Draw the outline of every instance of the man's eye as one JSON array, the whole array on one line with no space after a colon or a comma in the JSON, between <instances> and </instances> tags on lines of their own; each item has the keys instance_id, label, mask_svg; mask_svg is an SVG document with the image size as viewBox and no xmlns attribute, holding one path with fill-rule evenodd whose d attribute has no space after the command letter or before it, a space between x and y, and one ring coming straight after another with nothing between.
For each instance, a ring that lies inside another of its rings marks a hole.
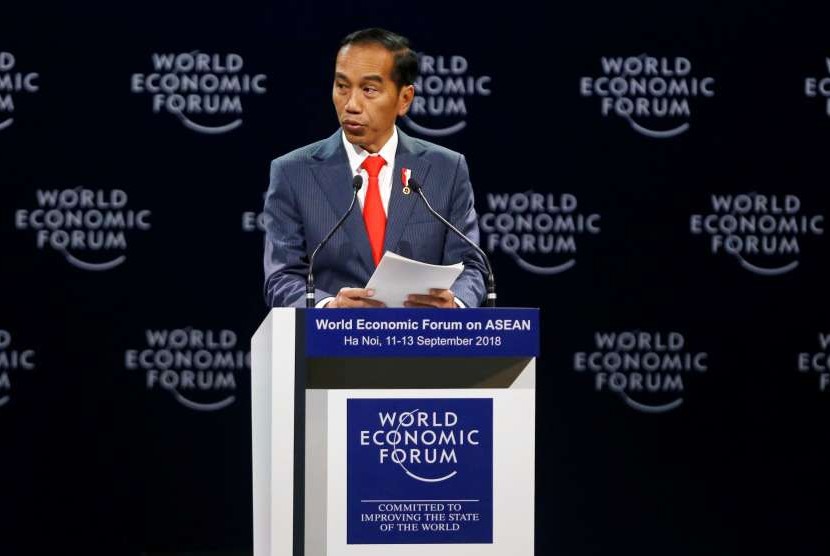
<instances>
[{"instance_id":1,"label":"man's eye","mask_svg":"<svg viewBox=\"0 0 830 556\"><path fill-rule=\"evenodd\" d=\"M367 94L373 94L378 92L379 91L375 88L371 87L365 87L364 90Z\"/></svg>"},{"instance_id":2,"label":"man's eye","mask_svg":"<svg viewBox=\"0 0 830 556\"><path fill-rule=\"evenodd\" d=\"M346 88L346 85L342 83L336 83L335 85L338 90L342 90Z\"/></svg>"}]
</instances>

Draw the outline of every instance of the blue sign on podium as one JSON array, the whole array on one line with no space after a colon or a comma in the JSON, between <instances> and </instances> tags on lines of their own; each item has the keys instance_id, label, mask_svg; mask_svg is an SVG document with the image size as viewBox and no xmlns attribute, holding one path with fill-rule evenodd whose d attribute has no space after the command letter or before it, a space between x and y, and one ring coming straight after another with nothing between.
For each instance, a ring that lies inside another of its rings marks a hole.
<instances>
[{"instance_id":1,"label":"blue sign on podium","mask_svg":"<svg viewBox=\"0 0 830 556\"><path fill-rule=\"evenodd\" d=\"M307 356L314 357L535 357L539 351L539 316L537 310L501 308L466 310L404 309L308 309L306 316Z\"/></svg>"},{"instance_id":2,"label":"blue sign on podium","mask_svg":"<svg viewBox=\"0 0 830 556\"><path fill-rule=\"evenodd\" d=\"M347 400L347 484L347 544L410 544L493 543L493 400L489 398L441 398L387 399L362 398Z\"/></svg>"}]
</instances>

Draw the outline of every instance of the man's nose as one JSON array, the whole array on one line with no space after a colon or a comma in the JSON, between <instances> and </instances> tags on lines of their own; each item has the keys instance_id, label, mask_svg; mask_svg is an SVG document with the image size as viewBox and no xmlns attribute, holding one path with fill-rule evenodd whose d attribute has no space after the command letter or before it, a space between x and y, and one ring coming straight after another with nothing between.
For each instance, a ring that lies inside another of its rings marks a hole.
<instances>
[{"instance_id":1,"label":"man's nose","mask_svg":"<svg viewBox=\"0 0 830 556\"><path fill-rule=\"evenodd\" d=\"M350 94L347 102L345 106L345 111L352 113L358 113L362 112L362 106L360 98L360 90L355 88Z\"/></svg>"}]
</instances>

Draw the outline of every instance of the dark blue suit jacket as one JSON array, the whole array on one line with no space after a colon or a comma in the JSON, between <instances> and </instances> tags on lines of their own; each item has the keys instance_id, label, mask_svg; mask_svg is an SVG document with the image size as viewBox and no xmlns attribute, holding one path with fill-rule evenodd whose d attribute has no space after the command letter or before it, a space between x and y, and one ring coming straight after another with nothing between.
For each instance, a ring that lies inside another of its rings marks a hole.
<instances>
[{"instance_id":1,"label":"dark blue suit jacket","mask_svg":"<svg viewBox=\"0 0 830 556\"><path fill-rule=\"evenodd\" d=\"M264 208L266 230L264 260L266 304L273 306L305 306L305 282L310 254L348 208L353 192L348 158L339 130L329 138L298 149L274 160L271 165L270 180ZM398 129L399 142L395 158L384 248L410 258L433 264L465 263L465 270L451 288L457 298L470 307L480 306L485 296L485 267L478 254L430 214L416 194L405 195L402 191L401 168L409 168L433 207L475 242L480 241L471 183L465 158L460 154L426 141L409 137ZM336 294L341 287L364 287L375 268L360 208L357 203L351 214L315 259L316 300Z\"/></svg>"}]
</instances>

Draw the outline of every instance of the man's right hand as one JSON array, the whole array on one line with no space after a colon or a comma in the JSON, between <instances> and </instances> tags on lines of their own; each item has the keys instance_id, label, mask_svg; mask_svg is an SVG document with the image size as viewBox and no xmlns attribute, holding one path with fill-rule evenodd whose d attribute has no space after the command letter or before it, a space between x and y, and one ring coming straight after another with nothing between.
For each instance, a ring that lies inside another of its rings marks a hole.
<instances>
[{"instance_id":1,"label":"man's right hand","mask_svg":"<svg viewBox=\"0 0 830 556\"><path fill-rule=\"evenodd\" d=\"M328 308L375 308L386 307L383 302L371 299L375 292L371 289L355 288L344 287L340 289L335 298L330 301L325 307Z\"/></svg>"}]
</instances>

